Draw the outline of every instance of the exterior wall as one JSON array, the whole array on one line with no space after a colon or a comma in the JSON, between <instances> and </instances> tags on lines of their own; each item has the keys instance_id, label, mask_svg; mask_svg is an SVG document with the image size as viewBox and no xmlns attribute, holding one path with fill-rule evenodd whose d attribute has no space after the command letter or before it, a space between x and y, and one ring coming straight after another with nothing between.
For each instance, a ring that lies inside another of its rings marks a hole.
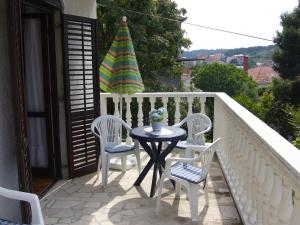
<instances>
[{"instance_id":1,"label":"exterior wall","mask_svg":"<svg viewBox=\"0 0 300 225\"><path fill-rule=\"evenodd\" d=\"M14 122L13 118L15 117L13 103L13 88L10 73L10 64L8 55L9 49L8 33L7 2L6 0L0 0L0 74L1 83L0 81L0 186L11 189L18 190L18 176L16 152L17 147L16 134L14 127ZM0 197L0 217L16 221L20 221L20 213L19 202Z\"/></svg>"},{"instance_id":2,"label":"exterior wall","mask_svg":"<svg viewBox=\"0 0 300 225\"><path fill-rule=\"evenodd\" d=\"M64 13L67 14L74 15L91 18L96 19L97 17L97 5L96 0L63 0L64 4Z\"/></svg>"}]
</instances>

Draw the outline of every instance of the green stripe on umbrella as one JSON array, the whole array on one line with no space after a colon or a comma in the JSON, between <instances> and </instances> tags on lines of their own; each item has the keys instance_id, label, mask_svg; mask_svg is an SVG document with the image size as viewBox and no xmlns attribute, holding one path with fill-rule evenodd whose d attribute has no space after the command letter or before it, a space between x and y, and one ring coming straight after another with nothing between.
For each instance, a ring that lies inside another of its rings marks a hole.
<instances>
[{"instance_id":1,"label":"green stripe on umbrella","mask_svg":"<svg viewBox=\"0 0 300 225\"><path fill-rule=\"evenodd\" d=\"M100 87L103 91L107 92L123 94L132 94L137 92L141 92L144 90L144 86L139 70L130 33L126 21L126 16L120 24L120 26L112 44L99 69L100 75Z\"/></svg>"}]
</instances>

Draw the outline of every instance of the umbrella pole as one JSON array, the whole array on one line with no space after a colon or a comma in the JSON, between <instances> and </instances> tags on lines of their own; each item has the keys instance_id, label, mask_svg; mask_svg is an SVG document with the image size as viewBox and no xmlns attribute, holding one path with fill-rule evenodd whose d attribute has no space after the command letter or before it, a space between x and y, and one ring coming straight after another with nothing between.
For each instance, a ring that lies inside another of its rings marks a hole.
<instances>
[{"instance_id":1,"label":"umbrella pole","mask_svg":"<svg viewBox=\"0 0 300 225\"><path fill-rule=\"evenodd\" d=\"M120 94L120 101L119 99L120 103L120 117L122 120L122 113L123 115L122 110L122 94Z\"/></svg>"},{"instance_id":2,"label":"umbrella pole","mask_svg":"<svg viewBox=\"0 0 300 225\"><path fill-rule=\"evenodd\" d=\"M122 119L122 114L123 116L122 109L122 94L120 94L120 112L119 110L120 114L120 118ZM121 143L122 141L122 130L123 126L121 124Z\"/></svg>"}]
</instances>

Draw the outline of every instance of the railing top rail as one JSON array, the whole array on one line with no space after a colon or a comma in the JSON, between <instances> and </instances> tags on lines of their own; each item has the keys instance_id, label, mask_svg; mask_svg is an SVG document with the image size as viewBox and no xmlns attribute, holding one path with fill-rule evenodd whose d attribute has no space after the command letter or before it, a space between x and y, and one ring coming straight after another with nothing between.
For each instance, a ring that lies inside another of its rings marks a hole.
<instances>
[{"instance_id":1,"label":"railing top rail","mask_svg":"<svg viewBox=\"0 0 300 225\"><path fill-rule=\"evenodd\" d=\"M231 97L224 93L216 93L217 99L221 99L221 102L227 106L241 121L245 125L250 129L253 134L269 149L271 154L272 154L283 163L284 166L294 175L295 175L298 180L300 179L300 151L278 133L246 109L238 103L231 98Z\"/></svg>"},{"instance_id":2,"label":"railing top rail","mask_svg":"<svg viewBox=\"0 0 300 225\"><path fill-rule=\"evenodd\" d=\"M148 92L149 93L145 92L141 93L136 93L131 95L125 94L121 95L124 97L187 97L191 96L198 97L204 96L205 97L215 97L217 92ZM117 95L120 95L117 93L100 93L100 96L103 97L109 97Z\"/></svg>"}]
</instances>

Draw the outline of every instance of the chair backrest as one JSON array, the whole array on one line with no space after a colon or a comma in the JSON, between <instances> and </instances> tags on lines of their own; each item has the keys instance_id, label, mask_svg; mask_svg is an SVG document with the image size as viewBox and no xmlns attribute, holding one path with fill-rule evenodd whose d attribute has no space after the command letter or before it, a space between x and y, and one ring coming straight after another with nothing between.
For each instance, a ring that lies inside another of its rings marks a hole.
<instances>
[{"instance_id":1,"label":"chair backrest","mask_svg":"<svg viewBox=\"0 0 300 225\"><path fill-rule=\"evenodd\" d=\"M207 176L210 166L212 162L213 157L215 152L219 147L219 143L221 139L222 138L218 138L208 147L203 151L201 153L201 158L200 156L202 167L202 176L205 177Z\"/></svg>"},{"instance_id":2,"label":"chair backrest","mask_svg":"<svg viewBox=\"0 0 300 225\"><path fill-rule=\"evenodd\" d=\"M31 224L36 225L44 225L44 221L40 204L38 196L34 194L30 193L23 192L19 191L12 190L0 187L0 196L11 199L22 201L24 201L30 204L31 214ZM0 222L2 224L14 224L14 223L4 220L2 220L2 223Z\"/></svg>"},{"instance_id":3,"label":"chair backrest","mask_svg":"<svg viewBox=\"0 0 300 225\"><path fill-rule=\"evenodd\" d=\"M209 117L204 114L200 113L196 113L194 114L189 115L181 122L185 121L186 125L187 123L188 135L187 142L190 144L199 144L203 145L205 143L205 139L204 134L197 136L194 135L196 134L203 131L207 132L211 129L212 125L212 123Z\"/></svg>"},{"instance_id":4,"label":"chair backrest","mask_svg":"<svg viewBox=\"0 0 300 225\"><path fill-rule=\"evenodd\" d=\"M111 115L103 115L105 116L100 116L94 120L91 126L91 129L94 134L100 138L101 144L104 144L105 147L111 147L122 143L122 135L121 133L122 129L122 125L126 124L123 120L115 116Z\"/></svg>"}]
</instances>

